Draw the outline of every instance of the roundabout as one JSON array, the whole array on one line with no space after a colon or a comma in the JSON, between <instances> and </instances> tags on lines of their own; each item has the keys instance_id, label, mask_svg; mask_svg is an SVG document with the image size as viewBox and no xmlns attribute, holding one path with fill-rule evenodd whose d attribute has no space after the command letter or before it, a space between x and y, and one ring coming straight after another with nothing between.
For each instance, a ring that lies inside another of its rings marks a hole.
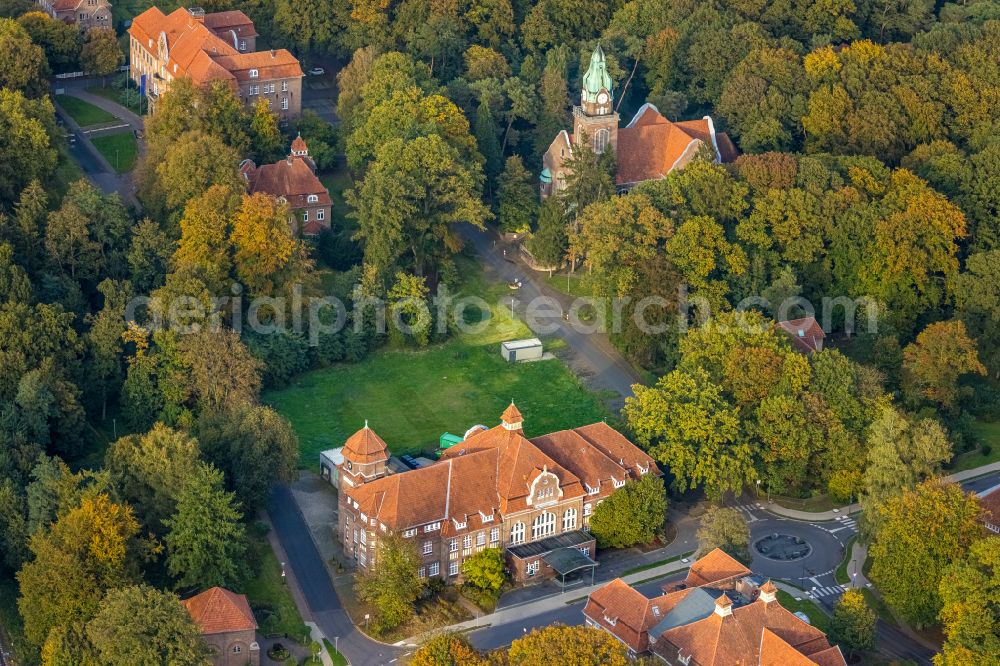
<instances>
[{"instance_id":1,"label":"roundabout","mask_svg":"<svg viewBox=\"0 0 1000 666\"><path fill-rule=\"evenodd\" d=\"M812 548L808 541L800 537L776 532L759 539L754 542L753 546L756 552L769 559L784 562L788 562L803 559L811 553Z\"/></svg>"},{"instance_id":2,"label":"roundabout","mask_svg":"<svg viewBox=\"0 0 1000 666\"><path fill-rule=\"evenodd\" d=\"M768 518L750 523L751 532L750 551L752 557L751 570L764 576L795 582L831 573L844 558L844 548L839 539L825 529L814 524Z\"/></svg>"}]
</instances>

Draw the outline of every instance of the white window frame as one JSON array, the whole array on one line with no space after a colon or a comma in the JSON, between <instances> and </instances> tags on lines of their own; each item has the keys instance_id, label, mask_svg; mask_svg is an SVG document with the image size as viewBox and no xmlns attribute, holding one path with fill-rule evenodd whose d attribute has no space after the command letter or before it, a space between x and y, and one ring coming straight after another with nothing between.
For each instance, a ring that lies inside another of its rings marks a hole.
<instances>
[{"instance_id":1,"label":"white window frame","mask_svg":"<svg viewBox=\"0 0 1000 666\"><path fill-rule=\"evenodd\" d=\"M469 550L472 545L472 534L467 534L463 536L462 546L463 550Z\"/></svg>"},{"instance_id":2,"label":"white window frame","mask_svg":"<svg viewBox=\"0 0 1000 666\"><path fill-rule=\"evenodd\" d=\"M490 532L490 544L498 543L500 539L500 529L497 527L493 527Z\"/></svg>"},{"instance_id":3,"label":"white window frame","mask_svg":"<svg viewBox=\"0 0 1000 666\"><path fill-rule=\"evenodd\" d=\"M259 78L259 73L258 69L250 69L249 72L249 77L252 78Z\"/></svg>"},{"instance_id":4,"label":"white window frame","mask_svg":"<svg viewBox=\"0 0 1000 666\"><path fill-rule=\"evenodd\" d=\"M320 221L324 221L325 219L325 210L320 208L317 212L317 220Z\"/></svg>"},{"instance_id":5,"label":"white window frame","mask_svg":"<svg viewBox=\"0 0 1000 666\"><path fill-rule=\"evenodd\" d=\"M512 526L511 531L510 544L518 544L523 542L525 537L525 526L523 522L519 521Z\"/></svg>"},{"instance_id":6,"label":"white window frame","mask_svg":"<svg viewBox=\"0 0 1000 666\"><path fill-rule=\"evenodd\" d=\"M281 106L282 110L288 110L289 108L289 102L287 97L286 97L282 99Z\"/></svg>"},{"instance_id":7,"label":"white window frame","mask_svg":"<svg viewBox=\"0 0 1000 666\"><path fill-rule=\"evenodd\" d=\"M434 562L429 565L428 571L428 575L431 577L437 576L440 571L440 565L438 562Z\"/></svg>"},{"instance_id":8,"label":"white window frame","mask_svg":"<svg viewBox=\"0 0 1000 666\"><path fill-rule=\"evenodd\" d=\"M283 93L288 91L288 82L286 81L282 81L282 85L281 89Z\"/></svg>"},{"instance_id":9,"label":"white window frame","mask_svg":"<svg viewBox=\"0 0 1000 666\"><path fill-rule=\"evenodd\" d=\"M307 198L307 202L310 203L317 203L318 201L318 195L314 194L310 194Z\"/></svg>"},{"instance_id":10,"label":"white window frame","mask_svg":"<svg viewBox=\"0 0 1000 666\"><path fill-rule=\"evenodd\" d=\"M476 546L481 548L481 547L485 546L486 540L486 536L485 532L481 532L477 533L476 538Z\"/></svg>"},{"instance_id":11,"label":"white window frame","mask_svg":"<svg viewBox=\"0 0 1000 666\"><path fill-rule=\"evenodd\" d=\"M569 507L563 514L562 529L564 532L576 529L577 523L577 510L573 507Z\"/></svg>"},{"instance_id":12,"label":"white window frame","mask_svg":"<svg viewBox=\"0 0 1000 666\"><path fill-rule=\"evenodd\" d=\"M259 94L259 85L249 85L248 89L248 93L250 96L254 96Z\"/></svg>"},{"instance_id":13,"label":"white window frame","mask_svg":"<svg viewBox=\"0 0 1000 666\"><path fill-rule=\"evenodd\" d=\"M309 212L310 211L306 210L303 213L303 222L308 222L309 220Z\"/></svg>"},{"instance_id":14,"label":"white window frame","mask_svg":"<svg viewBox=\"0 0 1000 666\"><path fill-rule=\"evenodd\" d=\"M422 550L423 554L431 554L433 550L433 543L429 540L423 542L422 546Z\"/></svg>"},{"instance_id":15,"label":"white window frame","mask_svg":"<svg viewBox=\"0 0 1000 666\"><path fill-rule=\"evenodd\" d=\"M458 540L454 538L450 540L449 545L449 552L453 553L458 551Z\"/></svg>"},{"instance_id":16,"label":"white window frame","mask_svg":"<svg viewBox=\"0 0 1000 666\"><path fill-rule=\"evenodd\" d=\"M542 511L532 522L532 541L554 534L556 529L555 514L548 511Z\"/></svg>"},{"instance_id":17,"label":"white window frame","mask_svg":"<svg viewBox=\"0 0 1000 666\"><path fill-rule=\"evenodd\" d=\"M456 561L454 561L449 563L449 576L457 576L459 572L459 563Z\"/></svg>"}]
</instances>

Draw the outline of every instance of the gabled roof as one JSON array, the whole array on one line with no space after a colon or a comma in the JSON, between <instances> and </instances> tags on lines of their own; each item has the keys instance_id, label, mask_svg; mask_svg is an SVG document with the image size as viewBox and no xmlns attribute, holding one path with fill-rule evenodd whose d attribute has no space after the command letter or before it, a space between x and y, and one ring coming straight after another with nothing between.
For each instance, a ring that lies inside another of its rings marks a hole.
<instances>
[{"instance_id":1,"label":"gabled roof","mask_svg":"<svg viewBox=\"0 0 1000 666\"><path fill-rule=\"evenodd\" d=\"M290 156L275 163L261 165L253 169L247 169L244 173L248 181L250 194L263 193L275 197L283 197L292 209L300 209L309 206L331 205L332 201L327 189L319 179L307 161L299 156ZM310 203L307 198L311 195L316 195L317 201Z\"/></svg>"},{"instance_id":2,"label":"gabled roof","mask_svg":"<svg viewBox=\"0 0 1000 666\"><path fill-rule=\"evenodd\" d=\"M981 520L985 523L995 526L1000 526L1000 485L981 494L978 498L980 506L982 510L981 516Z\"/></svg>"},{"instance_id":3,"label":"gabled roof","mask_svg":"<svg viewBox=\"0 0 1000 666\"><path fill-rule=\"evenodd\" d=\"M794 347L801 352L808 353L819 351L822 346L822 341L825 337L825 333L814 317L810 316L803 318L779 322L775 325L788 335Z\"/></svg>"},{"instance_id":4,"label":"gabled roof","mask_svg":"<svg viewBox=\"0 0 1000 666\"><path fill-rule=\"evenodd\" d=\"M720 549L716 548L693 563L689 569L685 583L690 587L700 587L710 585L717 585L752 573L748 568Z\"/></svg>"},{"instance_id":5,"label":"gabled roof","mask_svg":"<svg viewBox=\"0 0 1000 666\"><path fill-rule=\"evenodd\" d=\"M214 587L181 602L185 607L200 629L202 634L215 634L257 629L257 624L245 596L219 587Z\"/></svg>"},{"instance_id":6,"label":"gabled roof","mask_svg":"<svg viewBox=\"0 0 1000 666\"><path fill-rule=\"evenodd\" d=\"M214 31L232 30L240 37L253 37L258 36L252 21L244 12L237 10L220 11L204 15L204 24L210 29Z\"/></svg>"},{"instance_id":7,"label":"gabled roof","mask_svg":"<svg viewBox=\"0 0 1000 666\"><path fill-rule=\"evenodd\" d=\"M366 422L365 426L349 437L344 444L343 453L345 459L360 464L370 463L390 458L387 444L370 428Z\"/></svg>"},{"instance_id":8,"label":"gabled roof","mask_svg":"<svg viewBox=\"0 0 1000 666\"><path fill-rule=\"evenodd\" d=\"M699 120L672 122L659 113L654 105L647 103L642 106L627 126L619 129L617 151L618 168L616 180L620 186L664 177L677 166L682 166L693 157L702 146L707 146L723 161L735 156L735 148L726 136L725 142L726 154L722 153L721 147L717 145L717 139L711 119L707 116Z\"/></svg>"},{"instance_id":9,"label":"gabled roof","mask_svg":"<svg viewBox=\"0 0 1000 666\"><path fill-rule=\"evenodd\" d=\"M649 645L649 631L682 602L693 590L688 589L670 593L649 599L618 577L591 593L583 610L584 615L620 639L637 653L645 652Z\"/></svg>"}]
</instances>

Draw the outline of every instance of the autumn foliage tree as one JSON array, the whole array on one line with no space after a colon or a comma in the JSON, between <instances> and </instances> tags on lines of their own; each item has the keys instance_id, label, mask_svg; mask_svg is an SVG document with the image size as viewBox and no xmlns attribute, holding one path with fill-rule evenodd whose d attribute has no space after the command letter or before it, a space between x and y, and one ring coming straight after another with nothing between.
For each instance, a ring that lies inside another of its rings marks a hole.
<instances>
[{"instance_id":1,"label":"autumn foliage tree","mask_svg":"<svg viewBox=\"0 0 1000 666\"><path fill-rule=\"evenodd\" d=\"M963 375L972 374L986 375L986 369L979 359L975 341L968 336L965 325L960 319L934 323L925 328L917 337L915 342L903 349L903 388L911 402L918 403L922 400L933 402L949 413L955 413L962 391L959 381Z\"/></svg>"},{"instance_id":2,"label":"autumn foliage tree","mask_svg":"<svg viewBox=\"0 0 1000 666\"><path fill-rule=\"evenodd\" d=\"M663 481L653 473L647 473L637 480L629 482L596 507L590 521L590 529L601 547L625 548L640 544L649 544L662 532L667 509L667 503Z\"/></svg>"},{"instance_id":3,"label":"autumn foliage tree","mask_svg":"<svg viewBox=\"0 0 1000 666\"><path fill-rule=\"evenodd\" d=\"M463 635L454 633L442 633L435 636L426 642L413 654L408 663L412 666L485 666L490 662L479 652L475 649Z\"/></svg>"},{"instance_id":4,"label":"autumn foliage tree","mask_svg":"<svg viewBox=\"0 0 1000 666\"><path fill-rule=\"evenodd\" d=\"M384 633L409 620L415 614L413 605L425 587L425 581L418 576L420 558L412 542L396 534L380 534L378 538L378 549L374 564L356 575L355 588L360 599L373 607L375 611L371 627L378 633Z\"/></svg>"},{"instance_id":5,"label":"autumn foliage tree","mask_svg":"<svg viewBox=\"0 0 1000 666\"><path fill-rule=\"evenodd\" d=\"M983 529L978 519L980 510L976 497L963 491L960 486L931 480L888 501L882 511L884 518L876 533L868 553L874 558L869 577L878 587L886 601L901 618L919 627L928 626L935 622L943 604L939 589L947 565L965 558L974 541L982 535Z\"/></svg>"},{"instance_id":6,"label":"autumn foliage tree","mask_svg":"<svg viewBox=\"0 0 1000 666\"><path fill-rule=\"evenodd\" d=\"M966 557L952 562L944 571L938 590L943 605L940 614L946 638L941 653L934 657L935 666L964 666L968 664L1000 663L1000 537L991 536L973 543Z\"/></svg>"},{"instance_id":7,"label":"autumn foliage tree","mask_svg":"<svg viewBox=\"0 0 1000 666\"><path fill-rule=\"evenodd\" d=\"M511 666L531 666L537 664L551 663L554 655L558 655L560 663L573 664L580 666L625 666L629 663L625 646L609 633L587 626L565 626L557 624L534 630L522 638L513 641L507 657Z\"/></svg>"}]
</instances>

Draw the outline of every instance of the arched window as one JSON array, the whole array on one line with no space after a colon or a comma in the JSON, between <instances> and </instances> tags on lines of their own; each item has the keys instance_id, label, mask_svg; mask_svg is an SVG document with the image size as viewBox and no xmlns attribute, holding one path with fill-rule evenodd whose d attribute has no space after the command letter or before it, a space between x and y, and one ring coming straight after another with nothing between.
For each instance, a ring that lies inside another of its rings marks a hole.
<instances>
[{"instance_id":1,"label":"arched window","mask_svg":"<svg viewBox=\"0 0 1000 666\"><path fill-rule=\"evenodd\" d=\"M520 543L524 540L525 534L525 525L521 522L516 522L511 529L510 544L516 544Z\"/></svg>"},{"instance_id":2,"label":"arched window","mask_svg":"<svg viewBox=\"0 0 1000 666\"><path fill-rule=\"evenodd\" d=\"M605 128L597 130L594 137L594 151L599 154L603 153L607 147L610 141L610 130Z\"/></svg>"},{"instance_id":3,"label":"arched window","mask_svg":"<svg viewBox=\"0 0 1000 666\"><path fill-rule=\"evenodd\" d=\"M532 522L532 539L534 540L555 533L555 514L547 511L538 515Z\"/></svg>"},{"instance_id":4,"label":"arched window","mask_svg":"<svg viewBox=\"0 0 1000 666\"><path fill-rule=\"evenodd\" d=\"M563 531L568 531L576 529L577 519L577 510L574 508L568 508L563 515L563 523L562 527Z\"/></svg>"}]
</instances>

